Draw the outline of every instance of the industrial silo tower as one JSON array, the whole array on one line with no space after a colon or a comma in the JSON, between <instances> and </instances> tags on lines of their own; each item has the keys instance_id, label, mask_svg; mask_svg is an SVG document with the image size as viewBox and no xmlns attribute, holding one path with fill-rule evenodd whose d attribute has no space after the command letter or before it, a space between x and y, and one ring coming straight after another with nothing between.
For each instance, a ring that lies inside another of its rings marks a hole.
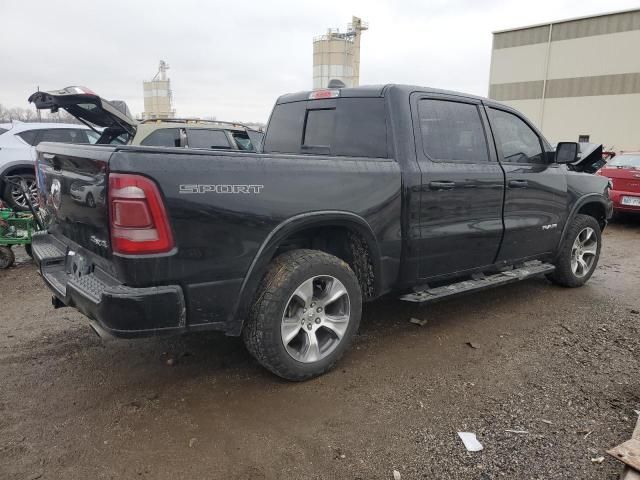
<instances>
[{"instance_id":1,"label":"industrial silo tower","mask_svg":"<svg viewBox=\"0 0 640 480\"><path fill-rule=\"evenodd\" d=\"M143 81L144 101L144 108L143 119L165 119L172 118L176 115L172 105L172 92L169 78L167 78L166 71L170 68L166 62L161 60L158 71L151 81Z\"/></svg>"},{"instance_id":2,"label":"industrial silo tower","mask_svg":"<svg viewBox=\"0 0 640 480\"><path fill-rule=\"evenodd\" d=\"M313 38L313 89L326 88L331 80L336 79L341 81L348 87L359 86L360 46L361 32L368 29L368 25L359 18L354 16L345 33L335 29L329 29L325 35Z\"/></svg>"}]
</instances>

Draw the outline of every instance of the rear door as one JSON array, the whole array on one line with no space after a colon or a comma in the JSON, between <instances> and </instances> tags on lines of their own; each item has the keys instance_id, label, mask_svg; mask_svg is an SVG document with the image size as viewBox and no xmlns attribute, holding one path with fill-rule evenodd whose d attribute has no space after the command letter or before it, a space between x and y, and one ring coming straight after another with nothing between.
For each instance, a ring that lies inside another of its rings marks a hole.
<instances>
[{"instance_id":1,"label":"rear door","mask_svg":"<svg viewBox=\"0 0 640 480\"><path fill-rule=\"evenodd\" d=\"M504 174L491 143L488 124L480 102L467 97L414 93L411 98L417 157L421 172L420 253L419 277L428 278L460 273L493 264L498 251L503 232L502 219L502 206L504 190Z\"/></svg>"},{"instance_id":2,"label":"rear door","mask_svg":"<svg viewBox=\"0 0 640 480\"><path fill-rule=\"evenodd\" d=\"M499 159L505 171L506 181L504 212L505 234L497 260L506 262L539 256L554 251L559 243L562 229L567 215L568 198L565 168L551 162L550 157L545 151L545 144L542 138L524 118L510 110L491 106L486 108L494 136Z\"/></svg>"}]
</instances>

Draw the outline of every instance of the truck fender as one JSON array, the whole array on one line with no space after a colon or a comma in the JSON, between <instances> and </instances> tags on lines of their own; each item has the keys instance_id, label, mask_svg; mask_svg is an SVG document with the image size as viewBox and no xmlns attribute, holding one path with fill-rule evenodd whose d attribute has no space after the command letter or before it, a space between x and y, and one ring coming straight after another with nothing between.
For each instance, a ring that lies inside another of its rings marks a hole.
<instances>
[{"instance_id":1,"label":"truck fender","mask_svg":"<svg viewBox=\"0 0 640 480\"><path fill-rule=\"evenodd\" d=\"M592 193L583 196L578 199L573 206L564 224L560 240L556 249L556 253L559 252L561 246L564 242L568 227L578 213L581 208L590 203L596 203L601 204L605 211L605 215L608 215L609 206L601 194L596 193Z\"/></svg>"},{"instance_id":2,"label":"truck fender","mask_svg":"<svg viewBox=\"0 0 640 480\"><path fill-rule=\"evenodd\" d=\"M283 240L298 231L314 227L333 226L342 226L347 227L362 235L368 246L375 274L375 292L379 291L380 267L380 250L375 236L369 224L360 216L351 212L337 211L316 211L297 215L280 223L271 231L262 244L254 257L241 286L236 303L227 322L226 334L230 336L240 335L244 321L252 303L255 292L266 270L278 247Z\"/></svg>"}]
</instances>

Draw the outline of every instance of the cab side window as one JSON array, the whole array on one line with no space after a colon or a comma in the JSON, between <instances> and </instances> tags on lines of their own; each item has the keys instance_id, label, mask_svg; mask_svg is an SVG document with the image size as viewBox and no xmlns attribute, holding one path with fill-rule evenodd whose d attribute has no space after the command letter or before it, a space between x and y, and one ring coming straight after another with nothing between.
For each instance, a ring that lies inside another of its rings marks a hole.
<instances>
[{"instance_id":1,"label":"cab side window","mask_svg":"<svg viewBox=\"0 0 640 480\"><path fill-rule=\"evenodd\" d=\"M544 157L539 137L524 121L514 114L500 110L489 108L489 113L492 126L496 141L501 147L503 157L501 161L509 163L528 163L539 164L546 163Z\"/></svg>"},{"instance_id":2,"label":"cab side window","mask_svg":"<svg viewBox=\"0 0 640 480\"><path fill-rule=\"evenodd\" d=\"M419 103L419 112L420 128L424 153L432 160L447 162L463 162L472 163L489 161L487 142L480 114L477 105L446 100L422 99Z\"/></svg>"}]
</instances>

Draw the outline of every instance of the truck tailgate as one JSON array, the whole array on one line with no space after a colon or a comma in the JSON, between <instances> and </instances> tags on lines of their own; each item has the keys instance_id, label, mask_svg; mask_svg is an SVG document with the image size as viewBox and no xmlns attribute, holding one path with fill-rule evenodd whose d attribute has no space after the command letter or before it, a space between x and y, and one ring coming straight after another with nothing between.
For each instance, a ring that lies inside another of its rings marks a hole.
<instances>
[{"instance_id":1,"label":"truck tailgate","mask_svg":"<svg viewBox=\"0 0 640 480\"><path fill-rule=\"evenodd\" d=\"M49 232L57 236L63 236L84 248L104 258L110 258L108 212L106 200L106 181L109 156L115 151L115 147L105 146L43 143L38 146L37 164L36 168L41 208L45 210Z\"/></svg>"},{"instance_id":2,"label":"truck tailgate","mask_svg":"<svg viewBox=\"0 0 640 480\"><path fill-rule=\"evenodd\" d=\"M107 179L109 160L116 147L44 143L38 146L37 173L41 207L45 212L46 232L38 232L33 237L33 254L43 278L54 293L54 306L73 306L88 316L94 329L101 335L128 337L181 331L185 328L186 312L182 288L178 285L146 285L140 288L127 282L119 268L111 245L107 196ZM145 263L133 258L134 263Z\"/></svg>"}]
</instances>

